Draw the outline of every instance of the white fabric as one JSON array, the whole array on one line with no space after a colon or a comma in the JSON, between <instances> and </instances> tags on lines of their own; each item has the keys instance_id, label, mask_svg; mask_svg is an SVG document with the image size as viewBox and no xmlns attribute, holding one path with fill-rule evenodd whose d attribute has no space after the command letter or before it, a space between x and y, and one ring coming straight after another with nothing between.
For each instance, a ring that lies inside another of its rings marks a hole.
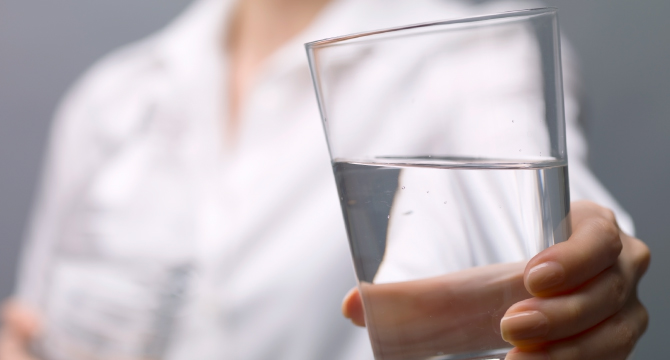
<instances>
[{"instance_id":1,"label":"white fabric","mask_svg":"<svg viewBox=\"0 0 670 360\"><path fill-rule=\"evenodd\" d=\"M500 3L484 8L457 1L421 0L344 0L332 2L309 29L278 51L266 64L241 112L243 119L237 144L229 144L226 132L226 57L220 54L220 38L225 33L231 0L200 0L163 32L111 55L94 67L72 90L57 113L44 179L25 250L19 279L18 297L40 307L48 289L51 257L56 251L84 252L88 251L129 258L157 257L176 264L187 258L196 258L197 274L193 294L170 352L169 359L293 359L372 359L366 331L352 326L340 313L340 299L355 283L344 226L304 50L303 42L342 34L411 23L528 7L528 3ZM565 57L567 124L571 197L592 199L615 210L622 229L633 233L632 222L587 168L585 140L578 126L578 88L573 62Z\"/></svg>"}]
</instances>

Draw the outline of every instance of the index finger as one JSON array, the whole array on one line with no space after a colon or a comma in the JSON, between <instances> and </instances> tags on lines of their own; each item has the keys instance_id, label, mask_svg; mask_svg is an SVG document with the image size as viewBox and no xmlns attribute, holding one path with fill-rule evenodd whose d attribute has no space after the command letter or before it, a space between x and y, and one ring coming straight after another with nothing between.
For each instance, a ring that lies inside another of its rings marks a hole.
<instances>
[{"instance_id":1,"label":"index finger","mask_svg":"<svg viewBox=\"0 0 670 360\"><path fill-rule=\"evenodd\" d=\"M606 269L614 265L622 249L619 229L614 214L610 211L591 202L582 201L573 203L571 211L573 230L572 236L566 241L555 245L543 251L528 262L525 272L525 284L528 291L535 296L551 296L567 292L580 286Z\"/></svg>"}]
</instances>

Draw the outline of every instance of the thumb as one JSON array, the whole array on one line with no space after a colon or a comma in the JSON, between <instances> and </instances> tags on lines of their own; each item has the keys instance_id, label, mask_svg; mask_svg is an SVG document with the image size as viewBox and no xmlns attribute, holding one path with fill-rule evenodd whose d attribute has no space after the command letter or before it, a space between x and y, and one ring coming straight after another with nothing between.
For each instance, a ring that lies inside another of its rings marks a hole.
<instances>
[{"instance_id":1,"label":"thumb","mask_svg":"<svg viewBox=\"0 0 670 360\"><path fill-rule=\"evenodd\" d=\"M350 290L345 297L342 304L342 312L344 316L352 321L355 325L360 326L365 326L365 320L364 315L363 306L358 288L355 287Z\"/></svg>"}]
</instances>

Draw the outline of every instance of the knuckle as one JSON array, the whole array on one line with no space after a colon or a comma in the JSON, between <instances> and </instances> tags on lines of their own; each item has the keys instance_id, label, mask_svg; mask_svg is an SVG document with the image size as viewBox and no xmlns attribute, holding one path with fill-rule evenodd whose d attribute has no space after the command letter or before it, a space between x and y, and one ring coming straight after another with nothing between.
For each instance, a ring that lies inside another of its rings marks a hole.
<instances>
[{"instance_id":1,"label":"knuckle","mask_svg":"<svg viewBox=\"0 0 670 360\"><path fill-rule=\"evenodd\" d=\"M610 298L612 299L612 303L616 310L620 309L624 306L627 301L629 293L626 281L621 274L617 273L610 277L609 282L609 288Z\"/></svg>"},{"instance_id":2,"label":"knuckle","mask_svg":"<svg viewBox=\"0 0 670 360\"><path fill-rule=\"evenodd\" d=\"M638 239L633 238L634 250L634 259L637 267L646 270L651 260L651 253L649 247L645 243Z\"/></svg>"},{"instance_id":3,"label":"knuckle","mask_svg":"<svg viewBox=\"0 0 670 360\"><path fill-rule=\"evenodd\" d=\"M640 336L646 331L649 323L649 315L648 311L645 306L638 301L637 303L637 307L639 314L639 322Z\"/></svg>"},{"instance_id":4,"label":"knuckle","mask_svg":"<svg viewBox=\"0 0 670 360\"><path fill-rule=\"evenodd\" d=\"M618 230L611 221L603 217L597 217L592 220L592 226L600 232L604 233L611 237L616 235L618 237Z\"/></svg>"},{"instance_id":5,"label":"knuckle","mask_svg":"<svg viewBox=\"0 0 670 360\"><path fill-rule=\"evenodd\" d=\"M647 311L644 306L640 303L638 299L635 299L628 311L624 311L617 316L615 318L613 325L613 338L619 346L619 348L627 351L628 352L632 351L639 339L645 331L647 327L649 317Z\"/></svg>"},{"instance_id":6,"label":"knuckle","mask_svg":"<svg viewBox=\"0 0 670 360\"><path fill-rule=\"evenodd\" d=\"M636 330L626 322L622 321L616 324L614 336L617 344L623 349L627 351L631 351L634 347L637 341L638 335Z\"/></svg>"},{"instance_id":7,"label":"knuckle","mask_svg":"<svg viewBox=\"0 0 670 360\"><path fill-rule=\"evenodd\" d=\"M576 299L572 299L566 303L565 312L567 323L578 323L582 317L584 313L584 304Z\"/></svg>"},{"instance_id":8,"label":"knuckle","mask_svg":"<svg viewBox=\"0 0 670 360\"><path fill-rule=\"evenodd\" d=\"M619 230L615 223L604 218L601 217L594 219L592 225L595 231L601 235L597 237L602 239L605 244L610 250L618 255L622 249L623 245L619 236Z\"/></svg>"},{"instance_id":9,"label":"knuckle","mask_svg":"<svg viewBox=\"0 0 670 360\"><path fill-rule=\"evenodd\" d=\"M603 206L600 211L601 216L612 223L616 225L617 224L616 217L615 213L610 209L608 208L604 208Z\"/></svg>"}]
</instances>

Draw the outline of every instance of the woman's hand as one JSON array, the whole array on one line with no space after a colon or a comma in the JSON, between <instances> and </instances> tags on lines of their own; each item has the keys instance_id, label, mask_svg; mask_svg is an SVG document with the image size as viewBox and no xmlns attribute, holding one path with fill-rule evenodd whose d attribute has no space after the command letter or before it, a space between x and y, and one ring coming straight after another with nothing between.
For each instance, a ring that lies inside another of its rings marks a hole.
<instances>
[{"instance_id":1,"label":"woman's hand","mask_svg":"<svg viewBox=\"0 0 670 360\"><path fill-rule=\"evenodd\" d=\"M372 338L392 353L387 358L418 358L432 352L462 352L463 338L455 343L453 339L472 332L478 339L490 339L490 344L477 344L479 348L502 347L493 340L501 332L504 339L517 347L508 354L507 360L613 360L626 358L647 326L647 314L637 297L636 290L639 280L648 267L650 255L647 247L640 241L620 232L612 212L590 202L577 202L572 204L573 233L569 240L545 250L530 260L523 271L519 269L518 278L507 271L513 271L513 264L505 271L493 271L497 265L450 274L436 278L404 283L368 286L363 285L365 301L385 307L371 315L377 326L371 329ZM506 312L501 322L498 314L490 314L489 334L474 334L484 329L483 320L459 322L459 326L451 327L449 321L460 318L474 320L469 314L476 315L491 309L493 305L474 300L497 298L506 300L498 304ZM343 313L357 325L365 325L360 293L355 288L344 298ZM398 343L398 328L405 334L421 334L412 344ZM500 289L479 286L492 280ZM391 343L384 345L386 331L390 340L395 339L397 348ZM504 287L499 281L507 277L509 283ZM488 291L499 292L499 296L484 293ZM417 353L411 349L421 349L421 354ZM525 287L518 288L521 281ZM446 321L431 321L440 318Z\"/></svg>"},{"instance_id":2,"label":"woman's hand","mask_svg":"<svg viewBox=\"0 0 670 360\"><path fill-rule=\"evenodd\" d=\"M347 298L358 297L368 304L371 310L367 317L371 342L380 357L386 360L414 360L430 358L441 353L445 354L497 349L510 347L500 336L500 322L507 309L514 304L532 296L525 290L523 278L525 263L509 263L477 267L436 277L412 281L374 285L363 282L360 287L360 297L356 289ZM347 304L346 314L353 304Z\"/></svg>"},{"instance_id":3,"label":"woman's hand","mask_svg":"<svg viewBox=\"0 0 670 360\"><path fill-rule=\"evenodd\" d=\"M614 360L625 359L647 327L648 315L637 296L637 284L647 269L650 261L649 248L639 240L625 234L619 230L614 215L611 211L589 202L579 202L572 205L573 234L568 241L554 246L540 253L528 263L524 276L526 289L536 297L516 303L506 313L501 323L502 336L516 347L507 358L511 360L528 360L543 359L560 360L601 359Z\"/></svg>"},{"instance_id":4,"label":"woman's hand","mask_svg":"<svg viewBox=\"0 0 670 360\"><path fill-rule=\"evenodd\" d=\"M40 328L38 316L29 308L13 300L10 300L4 304L2 311L2 329L0 329L0 360L36 360L29 352L29 345L38 333Z\"/></svg>"}]
</instances>

